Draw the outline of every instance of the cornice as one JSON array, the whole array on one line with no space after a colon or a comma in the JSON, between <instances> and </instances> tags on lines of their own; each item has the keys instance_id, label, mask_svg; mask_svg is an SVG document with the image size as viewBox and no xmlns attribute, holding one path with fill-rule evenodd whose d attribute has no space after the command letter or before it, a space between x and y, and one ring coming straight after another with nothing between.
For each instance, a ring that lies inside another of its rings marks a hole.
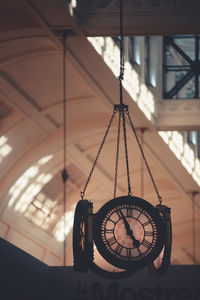
<instances>
[{"instance_id":1,"label":"cornice","mask_svg":"<svg viewBox=\"0 0 200 300\"><path fill-rule=\"evenodd\" d=\"M200 113L200 99L195 99L197 100L163 100L158 102L157 105L157 111L160 115L167 114L177 114L184 113L195 114Z\"/></svg>"},{"instance_id":2,"label":"cornice","mask_svg":"<svg viewBox=\"0 0 200 300\"><path fill-rule=\"evenodd\" d=\"M196 0L124 0L123 14L124 26L124 34L129 36L134 35L159 35L182 34L199 33L198 29L200 25L200 21L199 17L200 13L200 1ZM119 0L77 0L76 5L74 8L74 12L84 33L88 36L114 36L119 35Z\"/></svg>"},{"instance_id":3,"label":"cornice","mask_svg":"<svg viewBox=\"0 0 200 300\"><path fill-rule=\"evenodd\" d=\"M139 11L150 11L155 12L155 9L165 11L167 12L176 10L176 14L178 10L187 12L189 8L191 10L200 9L200 2L195 0L124 0L124 13L135 13ZM90 13L95 14L106 12L114 13L119 12L119 0L77 0L77 10L79 15L90 14Z\"/></svg>"}]
</instances>

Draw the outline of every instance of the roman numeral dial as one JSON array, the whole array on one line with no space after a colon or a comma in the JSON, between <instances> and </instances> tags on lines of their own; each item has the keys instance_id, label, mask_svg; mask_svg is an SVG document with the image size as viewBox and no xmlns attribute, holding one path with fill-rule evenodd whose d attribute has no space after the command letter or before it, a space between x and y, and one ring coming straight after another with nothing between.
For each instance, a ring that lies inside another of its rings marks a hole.
<instances>
[{"instance_id":1,"label":"roman numeral dial","mask_svg":"<svg viewBox=\"0 0 200 300\"><path fill-rule=\"evenodd\" d=\"M104 258L110 263L117 267L124 269L128 269L132 267L137 267L141 264L143 266L145 261L149 263L149 255L154 258L159 253L163 244L162 220L160 215L155 208L143 199L130 196L124 196L113 199L105 204L96 215L94 225L94 238L97 249Z\"/></svg>"},{"instance_id":2,"label":"roman numeral dial","mask_svg":"<svg viewBox=\"0 0 200 300\"><path fill-rule=\"evenodd\" d=\"M149 248L151 245L151 243L147 240L144 239L141 244L142 245L147 248Z\"/></svg>"},{"instance_id":3,"label":"roman numeral dial","mask_svg":"<svg viewBox=\"0 0 200 300\"><path fill-rule=\"evenodd\" d=\"M114 236L110 238L107 240L107 241L110 246L111 246L117 242Z\"/></svg>"}]
</instances>

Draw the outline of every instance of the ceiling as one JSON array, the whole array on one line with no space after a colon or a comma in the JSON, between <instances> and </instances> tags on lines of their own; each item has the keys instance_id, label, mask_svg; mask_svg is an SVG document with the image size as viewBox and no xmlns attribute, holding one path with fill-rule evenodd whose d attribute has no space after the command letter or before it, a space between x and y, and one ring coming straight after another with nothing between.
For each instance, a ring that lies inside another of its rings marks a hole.
<instances>
[{"instance_id":1,"label":"ceiling","mask_svg":"<svg viewBox=\"0 0 200 300\"><path fill-rule=\"evenodd\" d=\"M66 40L66 93L67 103L66 112L67 128L65 137L67 145L66 158L67 170L69 177L67 181L66 213L67 219L67 239L66 260L68 265L72 264L71 228L74 209L86 181L113 110L113 104L119 102L118 81L113 73L85 36L86 29L79 22L87 23L88 28L95 29L91 26L92 16L85 20L85 10L79 12L84 18L77 22L77 16L72 17L64 1L41 1L9 0L0 3L0 137L0 198L1 236L12 242L47 263L62 264L62 249L63 183L61 177L63 166L64 146L63 123L63 62L62 29L67 29L69 34ZM194 249L193 228L195 219L195 237L196 264L200 261L199 253L200 241L200 225L199 199L196 195L195 217L192 202L191 192L200 190L198 185L161 138L154 124L144 113L128 92L124 89L124 98L129 107L139 138L141 134L141 129L145 127L144 136L144 150L155 180L165 204L171 207L173 224L173 244L172 263L181 264L190 264L194 262ZM114 120L97 166L84 196L94 203L94 211L98 210L105 202L113 197L113 180L115 163L117 120ZM152 183L142 163L141 156L130 126L128 126L127 132L131 179L133 195L143 196L154 205L158 203ZM118 185L118 195L127 193L126 171L124 159L124 151L121 146ZM115 1L104 1L105 6L99 8L95 0L95 7L99 9L116 9ZM107 31L103 31L103 35L112 28L107 25ZM144 176L144 189L140 186ZM145 26L138 33L145 32ZM100 13L96 22L99 24Z\"/></svg>"},{"instance_id":2,"label":"ceiling","mask_svg":"<svg viewBox=\"0 0 200 300\"><path fill-rule=\"evenodd\" d=\"M144 1L140 0L127 0L123 2L123 13L124 35L168 35L176 33L178 34L195 33L199 33L198 29L199 27L199 20L200 2L193 0L183 0L179 1L151 0ZM118 36L119 28L119 0L83 0L72 1L74 4L74 10L75 14L78 18L81 28L87 35L96 36L94 35L103 36Z\"/></svg>"}]
</instances>

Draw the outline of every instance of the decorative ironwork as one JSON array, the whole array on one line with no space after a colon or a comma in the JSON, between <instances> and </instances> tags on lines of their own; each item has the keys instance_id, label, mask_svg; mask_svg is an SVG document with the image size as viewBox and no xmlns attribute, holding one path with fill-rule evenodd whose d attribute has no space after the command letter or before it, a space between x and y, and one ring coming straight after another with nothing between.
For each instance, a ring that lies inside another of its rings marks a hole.
<instances>
[{"instance_id":1,"label":"decorative ironwork","mask_svg":"<svg viewBox=\"0 0 200 300\"><path fill-rule=\"evenodd\" d=\"M183 36L165 36L163 41L164 57L163 71L164 73L164 95L163 95L165 99L181 99L200 98L200 35L187 35Z\"/></svg>"}]
</instances>

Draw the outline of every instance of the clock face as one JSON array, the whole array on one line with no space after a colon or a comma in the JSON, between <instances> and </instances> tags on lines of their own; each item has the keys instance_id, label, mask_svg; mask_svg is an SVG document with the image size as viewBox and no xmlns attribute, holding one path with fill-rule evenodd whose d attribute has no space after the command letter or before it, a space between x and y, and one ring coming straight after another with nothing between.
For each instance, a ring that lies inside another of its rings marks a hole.
<instances>
[{"instance_id":1,"label":"clock face","mask_svg":"<svg viewBox=\"0 0 200 300\"><path fill-rule=\"evenodd\" d=\"M110 263L117 267L126 269L133 268L139 268L154 260L159 254L163 246L163 222L158 210L149 203L143 199L130 196L125 196L123 197L115 198L104 205L96 215L94 223L94 237L97 248L101 255Z\"/></svg>"}]
</instances>

